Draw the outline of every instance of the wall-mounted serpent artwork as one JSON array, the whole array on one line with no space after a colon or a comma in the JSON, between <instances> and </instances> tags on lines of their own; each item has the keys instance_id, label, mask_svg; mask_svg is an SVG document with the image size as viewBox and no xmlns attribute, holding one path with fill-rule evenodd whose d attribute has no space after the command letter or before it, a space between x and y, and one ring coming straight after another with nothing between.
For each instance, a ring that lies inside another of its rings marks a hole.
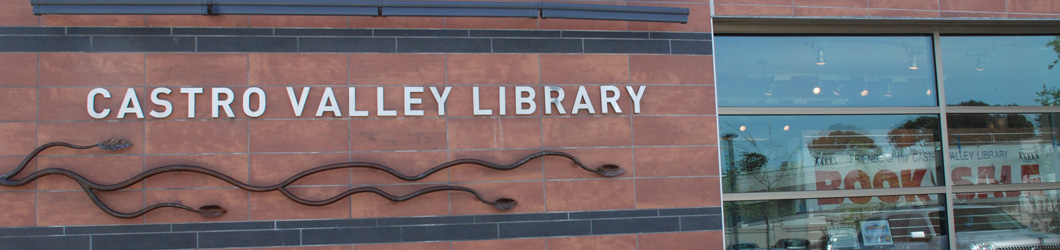
<instances>
[{"instance_id":1,"label":"wall-mounted serpent artwork","mask_svg":"<svg viewBox=\"0 0 1060 250\"><path fill-rule=\"evenodd\" d=\"M0 176L0 185L8 187L16 187L25 185L45 176L52 175L64 176L77 182L95 205L108 214L120 218L134 218L156 209L166 207L176 208L197 213L205 217L216 217L224 214L226 209L217 205L206 205L195 209L178 203L158 203L147 206L137 211L125 213L114 210L99 199L96 192L106 192L118 190L128 187L155 175L170 172L186 172L195 173L218 179L250 192L266 192L279 191L288 199L306 206L323 206L337 202L348 196L360 193L373 193L394 202L403 202L425 194L442 191L458 191L470 193L483 203L491 205L500 210L509 210L518 204L515 200L508 198L500 198L493 201L487 200L476 190L462 186L440 185L421 189L402 196L393 195L375 187L368 186L349 189L330 198L319 200L309 200L294 194L287 189L291 184L305 177L329 170L342 169L363 168L380 170L404 181L418 181L447 168L463 165L475 165L501 171L515 169L534 159L549 156L568 158L575 165L586 171L595 173L603 177L614 177L627 172L617 165L605 164L594 169L588 167L577 158L567 153L552 151L541 151L527 156L511 164L503 165L476 159L462 159L446 162L431 168L419 174L411 176L403 174L385 165L367 162L347 162L318 166L298 173L277 184L265 186L258 186L245 183L217 171L194 165L168 165L150 169L124 181L111 184L102 184L91 181L72 171L60 168L48 168L31 173L21 178L16 178L37 155L48 148L61 147L76 149L85 149L98 148L111 151L121 150L132 146L131 142L123 139L109 139L93 145L76 145L64 142L55 142L47 143L36 148L16 167L9 172Z\"/></svg>"}]
</instances>

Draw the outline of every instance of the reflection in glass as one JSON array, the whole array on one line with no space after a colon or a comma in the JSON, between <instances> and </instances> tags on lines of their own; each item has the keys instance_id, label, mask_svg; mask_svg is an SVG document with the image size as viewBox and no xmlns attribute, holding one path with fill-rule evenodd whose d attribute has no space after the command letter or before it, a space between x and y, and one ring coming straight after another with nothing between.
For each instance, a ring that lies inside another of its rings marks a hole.
<instances>
[{"instance_id":1,"label":"reflection in glass","mask_svg":"<svg viewBox=\"0 0 1060 250\"><path fill-rule=\"evenodd\" d=\"M1006 106L1010 105L1029 106L1060 106L1060 68L1055 68L1060 50L1060 36L942 36L940 40L942 64L946 88L946 100L949 105L970 106Z\"/></svg>"},{"instance_id":2,"label":"reflection in glass","mask_svg":"<svg viewBox=\"0 0 1060 250\"><path fill-rule=\"evenodd\" d=\"M939 136L937 116L903 115L849 115L845 116L721 116L719 122L721 137L723 188L724 193L867 189L938 186L943 183L937 154L942 146L937 144ZM853 203L868 203L873 197L853 199ZM900 197L880 197L884 202L896 202Z\"/></svg>"},{"instance_id":3,"label":"reflection in glass","mask_svg":"<svg viewBox=\"0 0 1060 250\"><path fill-rule=\"evenodd\" d=\"M957 233L958 249L971 249L975 246L985 249L1032 249L1036 247L1040 249L1053 249L1060 241L1060 203L1058 199L1060 193L1056 190L1045 190L1043 191L1015 191L1013 196L998 196L990 197L975 193L956 193L954 201L954 226Z\"/></svg>"},{"instance_id":4,"label":"reflection in glass","mask_svg":"<svg viewBox=\"0 0 1060 250\"><path fill-rule=\"evenodd\" d=\"M948 242L945 209L942 202L945 195L926 195L929 199L912 203L889 203L876 201L864 204L845 203L841 204L833 204L822 199L745 201L737 202L725 202L726 241L730 250L742 245L746 249L753 245L759 246L759 249L820 249L824 250L847 249L945 249ZM846 197L829 199L855 200L859 197Z\"/></svg>"},{"instance_id":5,"label":"reflection in glass","mask_svg":"<svg viewBox=\"0 0 1060 250\"><path fill-rule=\"evenodd\" d=\"M934 58L930 37L833 37L829 36L807 37L729 36L718 36L715 40L719 106L808 106L831 107L904 106L936 106L936 98L931 93L935 89Z\"/></svg>"},{"instance_id":6,"label":"reflection in glass","mask_svg":"<svg viewBox=\"0 0 1060 250\"><path fill-rule=\"evenodd\" d=\"M1043 114L948 114L949 140L949 159L951 166L951 179L955 185L985 185L1044 182L1057 182L1057 176L1060 172L1060 156L1057 152L1058 140L1056 133L1058 118L1056 113ZM991 196L1006 197L1007 193L999 192L995 194L982 194Z\"/></svg>"}]
</instances>

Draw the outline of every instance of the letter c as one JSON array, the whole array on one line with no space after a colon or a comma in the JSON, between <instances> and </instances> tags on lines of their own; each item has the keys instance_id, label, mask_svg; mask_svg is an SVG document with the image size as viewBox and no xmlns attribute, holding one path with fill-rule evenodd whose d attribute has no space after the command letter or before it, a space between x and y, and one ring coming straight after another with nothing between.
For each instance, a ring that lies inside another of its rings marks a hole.
<instances>
[{"instance_id":1,"label":"letter c","mask_svg":"<svg viewBox=\"0 0 1060 250\"><path fill-rule=\"evenodd\" d=\"M95 88L90 91L87 98L87 110L89 114L92 118L99 119L103 119L107 117L110 113L110 109L102 109L102 112L95 112L95 95L101 95L107 99L111 98L110 92L105 89L101 88Z\"/></svg>"}]
</instances>

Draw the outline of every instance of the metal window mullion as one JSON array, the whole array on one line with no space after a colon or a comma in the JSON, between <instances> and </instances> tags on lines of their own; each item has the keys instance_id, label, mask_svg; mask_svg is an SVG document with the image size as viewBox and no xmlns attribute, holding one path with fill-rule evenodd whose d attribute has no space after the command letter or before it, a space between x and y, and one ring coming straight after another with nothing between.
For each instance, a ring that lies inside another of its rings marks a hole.
<instances>
[{"instance_id":1,"label":"metal window mullion","mask_svg":"<svg viewBox=\"0 0 1060 250\"><path fill-rule=\"evenodd\" d=\"M951 169L948 157L950 151L948 146L949 136L948 125L946 116L947 108L945 94L945 87L941 56L940 35L938 31L933 32L934 65L936 70L937 98L938 102L941 136L941 145L942 155L937 157L942 157L943 169L944 173L942 175L945 181L945 198L947 213L946 212L947 220L948 244L950 249L955 249L957 245L956 235L954 222L955 220L953 209L954 204L953 199L953 183L950 177Z\"/></svg>"},{"instance_id":2,"label":"metal window mullion","mask_svg":"<svg viewBox=\"0 0 1060 250\"><path fill-rule=\"evenodd\" d=\"M954 193L978 193L995 192L1018 191L1054 190L1060 189L1060 183L1056 182L1049 182L1045 183L1025 183L1015 184L993 185L960 185L952 187Z\"/></svg>"},{"instance_id":3,"label":"metal window mullion","mask_svg":"<svg viewBox=\"0 0 1060 250\"><path fill-rule=\"evenodd\" d=\"M955 106L947 108L950 113L985 113L989 114L1000 113L1051 113L1060 111L1060 107L1050 106Z\"/></svg>"},{"instance_id":4,"label":"metal window mullion","mask_svg":"<svg viewBox=\"0 0 1060 250\"><path fill-rule=\"evenodd\" d=\"M940 114L940 107L718 107L718 115L867 115L890 114Z\"/></svg>"},{"instance_id":5,"label":"metal window mullion","mask_svg":"<svg viewBox=\"0 0 1060 250\"><path fill-rule=\"evenodd\" d=\"M879 189L834 190L801 191L779 192L732 193L723 194L722 198L723 202L742 201L771 200L788 200L809 199L832 198L861 197L886 196L919 195L917 194L941 194L945 192L944 187L934 187L897 188Z\"/></svg>"}]
</instances>

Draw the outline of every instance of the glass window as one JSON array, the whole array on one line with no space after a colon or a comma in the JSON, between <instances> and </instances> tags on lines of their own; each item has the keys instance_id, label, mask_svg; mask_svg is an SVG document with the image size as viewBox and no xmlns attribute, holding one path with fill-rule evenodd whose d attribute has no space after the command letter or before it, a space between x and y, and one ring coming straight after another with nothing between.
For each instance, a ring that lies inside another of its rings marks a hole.
<instances>
[{"instance_id":1,"label":"glass window","mask_svg":"<svg viewBox=\"0 0 1060 250\"><path fill-rule=\"evenodd\" d=\"M919 106L936 106L934 62L931 38L924 36L892 37L774 36L718 36L715 40L718 105L722 107L755 106L789 107L796 106L821 107Z\"/></svg>"},{"instance_id":2,"label":"glass window","mask_svg":"<svg viewBox=\"0 0 1060 250\"><path fill-rule=\"evenodd\" d=\"M1016 195L1004 197L990 197L980 196L975 193L956 193L954 201L954 212L954 225L957 236L958 249L1014 249L1049 249L1060 243L1060 209L1060 193L1056 190L1044 190L1042 191L1015 191Z\"/></svg>"},{"instance_id":3,"label":"glass window","mask_svg":"<svg viewBox=\"0 0 1060 250\"><path fill-rule=\"evenodd\" d=\"M725 202L726 220L726 242L730 243L730 249L737 249L731 246L745 246L749 245L770 246L774 249L821 249L826 250L849 249L946 249L947 241L944 223L945 219L945 208L942 203L944 195L931 195L931 200L912 203L899 203L873 202L862 204L847 202L836 204L819 199ZM857 200L859 197L846 197L837 199L850 200Z\"/></svg>"},{"instance_id":4,"label":"glass window","mask_svg":"<svg viewBox=\"0 0 1060 250\"><path fill-rule=\"evenodd\" d=\"M1060 52L1060 36L945 36L940 38L942 63L946 89L946 101L948 105L969 106L1006 106L1010 105L1029 106L1054 106L1060 104L1060 68L1056 68L1058 56Z\"/></svg>"},{"instance_id":5,"label":"glass window","mask_svg":"<svg viewBox=\"0 0 1060 250\"><path fill-rule=\"evenodd\" d=\"M1057 176L1060 172L1060 156L1057 152L1058 138L1056 131L1060 118L1054 113L1042 114L947 114L949 131L949 159L951 166L951 179L955 185L985 185L1046 182L1057 182ZM999 192L995 195L1007 196L1005 192Z\"/></svg>"},{"instance_id":6,"label":"glass window","mask_svg":"<svg viewBox=\"0 0 1060 250\"><path fill-rule=\"evenodd\" d=\"M721 137L723 188L725 193L861 189L938 186L942 181L939 160L936 156L942 146L938 145L939 123L936 115L833 115L829 116L721 116L719 122ZM879 198L888 202L895 202L899 197ZM866 199L857 199L855 203L867 203Z\"/></svg>"}]
</instances>

